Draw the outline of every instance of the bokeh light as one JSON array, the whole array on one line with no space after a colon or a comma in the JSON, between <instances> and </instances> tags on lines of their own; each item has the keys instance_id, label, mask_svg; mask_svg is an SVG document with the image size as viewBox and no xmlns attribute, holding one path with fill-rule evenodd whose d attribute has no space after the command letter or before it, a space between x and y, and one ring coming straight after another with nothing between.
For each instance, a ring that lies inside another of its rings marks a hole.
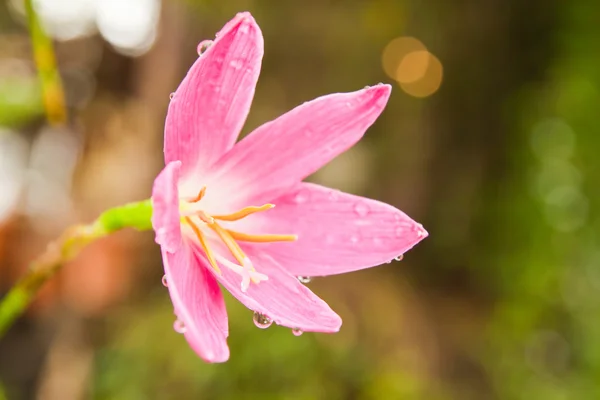
<instances>
[{"instance_id":1,"label":"bokeh light","mask_svg":"<svg viewBox=\"0 0 600 400\"><path fill-rule=\"evenodd\" d=\"M382 65L385 72L392 79L396 80L397 78L398 69L406 55L414 52L425 51L427 50L424 44L416 38L407 36L405 37L399 37L394 39L387 44L383 51L382 58Z\"/></svg>"},{"instance_id":2,"label":"bokeh light","mask_svg":"<svg viewBox=\"0 0 600 400\"><path fill-rule=\"evenodd\" d=\"M441 87L443 76L443 68L439 59L429 52L422 51L411 53L405 57L399 68L403 66L403 71L407 76L399 76L398 80L402 89L408 94L414 97L424 98L433 94ZM399 78L412 77L416 77L418 79L409 81L401 80Z\"/></svg>"},{"instance_id":3,"label":"bokeh light","mask_svg":"<svg viewBox=\"0 0 600 400\"><path fill-rule=\"evenodd\" d=\"M430 96L438 90L441 85L443 76L443 68L441 63L437 57L427 50L424 44L416 38L407 36L396 38L389 42L383 50L382 59L382 65L385 72L388 76L398 82L401 88L408 94L414 97L422 98Z\"/></svg>"},{"instance_id":4,"label":"bokeh light","mask_svg":"<svg viewBox=\"0 0 600 400\"><path fill-rule=\"evenodd\" d=\"M158 19L160 8L160 4L159 0L98 0L96 5L97 9L97 22L98 28L103 37L119 51L125 54L132 55L144 54L152 45L156 38Z\"/></svg>"}]
</instances>

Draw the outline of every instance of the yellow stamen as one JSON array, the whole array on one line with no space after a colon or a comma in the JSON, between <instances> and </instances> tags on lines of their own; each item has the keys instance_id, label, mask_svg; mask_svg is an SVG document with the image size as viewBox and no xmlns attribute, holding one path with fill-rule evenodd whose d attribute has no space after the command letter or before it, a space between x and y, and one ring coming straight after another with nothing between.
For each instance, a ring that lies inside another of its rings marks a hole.
<instances>
[{"instance_id":1,"label":"yellow stamen","mask_svg":"<svg viewBox=\"0 0 600 400\"><path fill-rule=\"evenodd\" d=\"M231 236L228 232L215 222L215 223L207 225L217 233L226 246L227 246L231 253L242 266L248 261L246 261L248 258L243 251Z\"/></svg>"},{"instance_id":2,"label":"yellow stamen","mask_svg":"<svg viewBox=\"0 0 600 400\"><path fill-rule=\"evenodd\" d=\"M214 270L221 276L221 271L217 264L211 249L208 245L204 236L201 231L193 222L189 217L184 217L186 222L188 223L196 235L202 247L205 252L210 263Z\"/></svg>"},{"instance_id":3,"label":"yellow stamen","mask_svg":"<svg viewBox=\"0 0 600 400\"><path fill-rule=\"evenodd\" d=\"M241 219L251 214L258 212L265 211L271 209L276 206L273 204L266 204L262 206L252 206L246 207L238 211L231 214L213 216L214 219L225 221L236 221Z\"/></svg>"},{"instance_id":4,"label":"yellow stamen","mask_svg":"<svg viewBox=\"0 0 600 400\"><path fill-rule=\"evenodd\" d=\"M193 203L199 202L204 196L207 189L206 186L202 187L198 194L195 198L188 200L188 202Z\"/></svg>"},{"instance_id":5,"label":"yellow stamen","mask_svg":"<svg viewBox=\"0 0 600 400\"><path fill-rule=\"evenodd\" d=\"M230 230L227 229L227 231L232 238L239 241L263 243L268 242L296 241L298 239L297 235L288 235L270 234L256 235L243 233Z\"/></svg>"}]
</instances>

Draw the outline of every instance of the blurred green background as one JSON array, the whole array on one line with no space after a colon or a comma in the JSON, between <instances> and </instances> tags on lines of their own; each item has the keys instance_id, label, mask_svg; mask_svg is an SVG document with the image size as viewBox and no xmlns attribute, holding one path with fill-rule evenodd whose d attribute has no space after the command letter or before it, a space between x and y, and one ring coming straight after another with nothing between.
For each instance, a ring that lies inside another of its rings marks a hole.
<instances>
[{"instance_id":1,"label":"blurred green background","mask_svg":"<svg viewBox=\"0 0 600 400\"><path fill-rule=\"evenodd\" d=\"M53 36L70 119L62 128L46 123L22 0L0 0L0 293L5 292L33 258L70 223L89 221L107 207L148 197L153 178L162 166L162 127L170 95L196 57L196 43L209 38L238 11L251 11L266 36L263 69L245 133L307 100L327 93L354 90L383 81L395 86L387 108L362 142L311 178L317 182L391 203L424 224L431 235L400 262L350 274L313 280L309 285L345 319L339 335L305 334L297 338L280 326L259 331L252 322L252 313L229 298L231 361L221 365L205 365L173 330L172 306L161 281L161 259L151 233L122 232L90 247L47 286L30 311L0 342L0 399L182 399L600 399L600 272L599 221L600 125L597 121L600 101L599 1L537 0L306 0L297 2L246 0L38 0L33 2L46 30Z\"/></svg>"}]
</instances>

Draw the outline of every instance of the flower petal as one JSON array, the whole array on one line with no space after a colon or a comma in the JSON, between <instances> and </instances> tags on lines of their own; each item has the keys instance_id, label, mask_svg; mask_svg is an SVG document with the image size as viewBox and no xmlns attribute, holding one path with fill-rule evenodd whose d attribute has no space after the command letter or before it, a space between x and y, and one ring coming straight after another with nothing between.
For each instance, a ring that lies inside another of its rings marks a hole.
<instances>
[{"instance_id":1,"label":"flower petal","mask_svg":"<svg viewBox=\"0 0 600 400\"><path fill-rule=\"evenodd\" d=\"M179 247L182 241L179 208L179 202L178 185L181 162L175 161L166 165L154 182L151 199L153 208L152 221L152 225L156 234L156 242L169 252L175 252Z\"/></svg>"},{"instance_id":2,"label":"flower petal","mask_svg":"<svg viewBox=\"0 0 600 400\"><path fill-rule=\"evenodd\" d=\"M225 362L229 357L229 349L227 345L228 329L228 320L224 300L218 284L201 260L197 258L190 246L184 244L176 253L163 252L163 259L168 287L177 317L185 326L184 336L196 353L205 360L209 362Z\"/></svg>"},{"instance_id":3,"label":"flower petal","mask_svg":"<svg viewBox=\"0 0 600 400\"><path fill-rule=\"evenodd\" d=\"M166 163L176 160L182 161L182 177L186 178L191 171L202 172L233 146L249 112L259 74L263 52L263 38L260 29L253 18L249 13L240 13L219 32L213 44L195 62L173 96L169 106L166 120L164 150Z\"/></svg>"},{"instance_id":4,"label":"flower petal","mask_svg":"<svg viewBox=\"0 0 600 400\"><path fill-rule=\"evenodd\" d=\"M261 126L240 142L215 165L211 174L211 181L227 181L231 197L239 199L241 205L245 202L251 204L272 200L288 188L297 183L355 144L380 114L386 105L391 89L389 85L381 84L355 92L334 94L318 98L302 105L274 120Z\"/></svg>"},{"instance_id":5,"label":"flower petal","mask_svg":"<svg viewBox=\"0 0 600 400\"><path fill-rule=\"evenodd\" d=\"M290 273L299 276L319 276L343 273L370 267L387 262L406 252L428 235L424 228L401 211L385 203L341 192L336 190L310 183L300 183L293 190L274 201L277 207L264 213L248 217L247 229L254 229L251 233L266 234L297 234L299 239L295 242L267 243L257 243L254 247L268 253L281 263Z\"/></svg>"},{"instance_id":6,"label":"flower petal","mask_svg":"<svg viewBox=\"0 0 600 400\"><path fill-rule=\"evenodd\" d=\"M338 332L342 322L340 317L322 300L294 277L284 270L282 266L269 256L246 247L246 253L251 259L258 273L268 275L268 280L250 284L246 292L241 291L241 276L224 267L221 275L216 275L217 280L242 303L251 310L265 314L277 324L306 331L325 332Z\"/></svg>"}]
</instances>

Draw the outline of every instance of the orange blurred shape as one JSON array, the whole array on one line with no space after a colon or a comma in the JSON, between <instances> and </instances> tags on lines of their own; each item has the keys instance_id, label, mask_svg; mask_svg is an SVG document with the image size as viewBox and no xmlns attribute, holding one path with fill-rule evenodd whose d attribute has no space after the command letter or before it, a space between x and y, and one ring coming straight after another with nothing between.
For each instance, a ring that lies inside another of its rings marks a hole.
<instances>
[{"instance_id":1,"label":"orange blurred shape","mask_svg":"<svg viewBox=\"0 0 600 400\"><path fill-rule=\"evenodd\" d=\"M430 53L425 50L411 52L404 56L397 69L395 79L400 83L410 83L415 82L423 78L427 72L430 60Z\"/></svg>"},{"instance_id":2,"label":"orange blurred shape","mask_svg":"<svg viewBox=\"0 0 600 400\"><path fill-rule=\"evenodd\" d=\"M422 98L430 96L440 88L443 77L443 66L437 57L427 51L418 51L407 55L402 61L397 71L397 80L404 91L411 96Z\"/></svg>"},{"instance_id":3,"label":"orange blurred shape","mask_svg":"<svg viewBox=\"0 0 600 400\"><path fill-rule=\"evenodd\" d=\"M101 314L109 307L117 303L126 296L130 288L132 280L132 267L134 263L131 250L131 241L127 231L118 233L93 243L82 251L82 253L66 266L62 272L61 281L61 286L64 302L83 315L92 316Z\"/></svg>"},{"instance_id":4,"label":"orange blurred shape","mask_svg":"<svg viewBox=\"0 0 600 400\"><path fill-rule=\"evenodd\" d=\"M383 51L382 58L382 65L385 72L389 77L395 80L397 79L397 73L400 66L406 56L414 52L425 51L427 50L424 44L416 38L407 36L405 37L399 37L392 40L387 44Z\"/></svg>"}]
</instances>

